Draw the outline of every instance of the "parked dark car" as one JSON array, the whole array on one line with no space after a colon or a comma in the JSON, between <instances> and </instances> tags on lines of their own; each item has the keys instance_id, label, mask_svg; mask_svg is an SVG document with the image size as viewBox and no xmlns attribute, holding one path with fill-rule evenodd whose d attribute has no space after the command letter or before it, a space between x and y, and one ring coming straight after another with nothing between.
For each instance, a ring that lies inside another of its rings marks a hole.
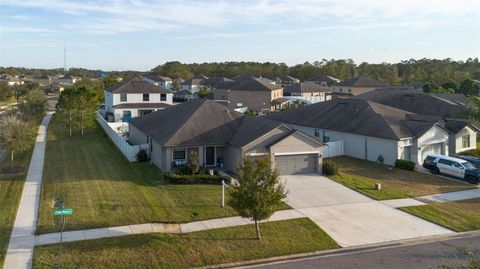
<instances>
[{"instance_id":1,"label":"parked dark car","mask_svg":"<svg viewBox=\"0 0 480 269\"><path fill-rule=\"evenodd\" d=\"M468 182L474 184L479 184L480 180L480 169L476 167L468 161L463 159L448 156L440 155L436 155L432 154L427 156L424 161L422 166L427 169L428 169L434 174L443 174L466 180Z\"/></svg>"},{"instance_id":2,"label":"parked dark car","mask_svg":"<svg viewBox=\"0 0 480 269\"><path fill-rule=\"evenodd\" d=\"M457 158L465 160L469 162L475 166L475 167L480 169L480 159L479 157L467 156L458 156Z\"/></svg>"}]
</instances>

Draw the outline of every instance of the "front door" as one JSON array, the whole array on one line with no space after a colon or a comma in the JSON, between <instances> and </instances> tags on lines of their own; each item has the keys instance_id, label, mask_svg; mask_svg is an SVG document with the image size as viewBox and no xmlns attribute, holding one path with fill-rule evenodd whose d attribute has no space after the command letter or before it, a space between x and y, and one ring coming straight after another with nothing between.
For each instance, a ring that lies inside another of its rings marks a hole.
<instances>
[{"instance_id":1,"label":"front door","mask_svg":"<svg viewBox=\"0 0 480 269\"><path fill-rule=\"evenodd\" d=\"M214 166L215 164L215 147L206 147L205 150L205 165L208 166Z\"/></svg>"}]
</instances>

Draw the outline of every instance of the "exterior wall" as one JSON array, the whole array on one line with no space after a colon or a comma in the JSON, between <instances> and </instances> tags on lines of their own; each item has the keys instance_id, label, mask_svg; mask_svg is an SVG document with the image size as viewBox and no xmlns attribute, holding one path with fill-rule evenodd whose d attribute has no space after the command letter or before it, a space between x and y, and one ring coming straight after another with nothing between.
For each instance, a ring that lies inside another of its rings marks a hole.
<instances>
[{"instance_id":1,"label":"exterior wall","mask_svg":"<svg viewBox=\"0 0 480 269\"><path fill-rule=\"evenodd\" d=\"M229 91L226 89L215 89L214 94L214 100L229 100L229 96L228 95Z\"/></svg>"},{"instance_id":2,"label":"exterior wall","mask_svg":"<svg viewBox=\"0 0 480 269\"><path fill-rule=\"evenodd\" d=\"M280 89L271 91L271 99L270 101L275 99L278 98L283 97L283 88Z\"/></svg>"},{"instance_id":3,"label":"exterior wall","mask_svg":"<svg viewBox=\"0 0 480 269\"><path fill-rule=\"evenodd\" d=\"M393 165L396 159L398 159L398 141L373 137L341 132L333 131L324 129L314 128L306 126L292 125L290 124L291 127L317 139L327 142L324 138L329 137L328 142L344 141L344 155L367 160L377 162L380 155L383 156L385 164ZM319 136L315 137L315 130L317 130Z\"/></svg>"},{"instance_id":4,"label":"exterior wall","mask_svg":"<svg viewBox=\"0 0 480 269\"><path fill-rule=\"evenodd\" d=\"M113 112L113 107L112 109L113 103L113 94L111 92L105 91L104 90L105 102L105 108L106 112Z\"/></svg>"},{"instance_id":5,"label":"exterior wall","mask_svg":"<svg viewBox=\"0 0 480 269\"><path fill-rule=\"evenodd\" d=\"M163 103L172 104L173 102L173 93L167 93L166 96L166 101L160 101L161 97L160 98L161 93L150 93L149 100L150 101L143 101L143 93L128 93L127 96L127 101L125 102L121 102L120 99L120 93L114 93L113 96L112 102L112 106L124 103Z\"/></svg>"},{"instance_id":6,"label":"exterior wall","mask_svg":"<svg viewBox=\"0 0 480 269\"><path fill-rule=\"evenodd\" d=\"M471 128L467 126L460 131L456 134L451 134L449 140L449 154L453 156L461 152L472 149L476 149L476 140L477 132L475 131ZM470 147L463 148L462 137L464 135L470 135Z\"/></svg>"},{"instance_id":7,"label":"exterior wall","mask_svg":"<svg viewBox=\"0 0 480 269\"><path fill-rule=\"evenodd\" d=\"M268 154L270 153L270 149L268 147L269 145L283 137L286 133L290 131L290 130L284 127L280 127L280 128L275 129L270 132L266 135L262 136L250 143L250 144L243 147L242 151L246 153L255 153L259 154L261 153Z\"/></svg>"},{"instance_id":8,"label":"exterior wall","mask_svg":"<svg viewBox=\"0 0 480 269\"><path fill-rule=\"evenodd\" d=\"M129 140L131 144L135 145L147 143L147 136L137 128L134 126L130 124L129 125Z\"/></svg>"},{"instance_id":9,"label":"exterior wall","mask_svg":"<svg viewBox=\"0 0 480 269\"><path fill-rule=\"evenodd\" d=\"M322 156L323 150L322 146L308 139L297 133L294 133L274 145L270 149L270 157L272 161L273 168L275 168L275 163L274 161L275 155L283 153L293 153L291 154L300 153L316 154L318 162L317 165L317 173L322 173Z\"/></svg>"},{"instance_id":10,"label":"exterior wall","mask_svg":"<svg viewBox=\"0 0 480 269\"><path fill-rule=\"evenodd\" d=\"M415 157L411 159L416 162L418 165L423 163L422 155L422 151L429 145L434 144L443 143L442 148L442 154L448 155L448 148L449 134L444 130L438 126L434 126L428 131L423 135L415 141L415 147L412 154Z\"/></svg>"},{"instance_id":11,"label":"exterior wall","mask_svg":"<svg viewBox=\"0 0 480 269\"><path fill-rule=\"evenodd\" d=\"M271 91L228 91L228 97L230 102L229 107L233 109L246 106L250 109L254 111L259 112L263 109L271 109Z\"/></svg>"},{"instance_id":12,"label":"exterior wall","mask_svg":"<svg viewBox=\"0 0 480 269\"><path fill-rule=\"evenodd\" d=\"M241 161L243 157L243 154L241 150L235 147L231 146L230 146L226 148L224 158L224 169L233 172L235 172L238 165Z\"/></svg>"}]
</instances>

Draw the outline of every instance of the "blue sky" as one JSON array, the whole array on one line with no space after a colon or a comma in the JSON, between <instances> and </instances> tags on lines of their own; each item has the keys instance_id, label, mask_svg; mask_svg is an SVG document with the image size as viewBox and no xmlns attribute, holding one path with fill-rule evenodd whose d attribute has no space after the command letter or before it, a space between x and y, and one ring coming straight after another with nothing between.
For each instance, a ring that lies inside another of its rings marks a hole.
<instances>
[{"instance_id":1,"label":"blue sky","mask_svg":"<svg viewBox=\"0 0 480 269\"><path fill-rule=\"evenodd\" d=\"M67 48L67 66L111 70L148 70L169 60L178 60L184 62L241 61L261 61L284 62L291 65L308 61L351 58L356 62L395 62L412 58L450 58L463 61L469 57L480 57L480 0L343 0L223 1L129 1L113 0L109 1L19 0L0 0L0 66L15 66L53 68L63 66L63 46Z\"/></svg>"}]
</instances>

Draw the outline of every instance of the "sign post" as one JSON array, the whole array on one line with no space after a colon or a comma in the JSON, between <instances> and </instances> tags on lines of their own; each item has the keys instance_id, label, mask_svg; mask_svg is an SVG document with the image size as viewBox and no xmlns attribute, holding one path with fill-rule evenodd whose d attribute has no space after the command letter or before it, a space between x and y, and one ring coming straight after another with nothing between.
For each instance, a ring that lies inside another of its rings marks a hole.
<instances>
[{"instance_id":1,"label":"sign post","mask_svg":"<svg viewBox=\"0 0 480 269\"><path fill-rule=\"evenodd\" d=\"M228 187L228 186L224 181L223 179L222 182L222 198L221 207L224 208L225 206L225 187L229 188Z\"/></svg>"},{"instance_id":2,"label":"sign post","mask_svg":"<svg viewBox=\"0 0 480 269\"><path fill-rule=\"evenodd\" d=\"M62 216L61 224L60 243L59 259L58 261L57 268L60 268L62 255L63 253L63 233L65 225L65 216L68 215L72 215L73 213L73 209L64 209L63 206L63 200L62 198L59 198L55 199L55 207L54 214L55 216L60 215Z\"/></svg>"}]
</instances>

